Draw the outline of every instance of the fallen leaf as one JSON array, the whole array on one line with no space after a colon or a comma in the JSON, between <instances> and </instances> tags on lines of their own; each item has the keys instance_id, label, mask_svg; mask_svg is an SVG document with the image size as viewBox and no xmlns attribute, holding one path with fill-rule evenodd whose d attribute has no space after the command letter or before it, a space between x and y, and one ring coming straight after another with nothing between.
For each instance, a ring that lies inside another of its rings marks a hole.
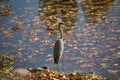
<instances>
[{"instance_id":1,"label":"fallen leaf","mask_svg":"<svg viewBox=\"0 0 120 80\"><path fill-rule=\"evenodd\" d=\"M11 29L15 31L16 31L20 29L20 27L19 26L15 26Z\"/></svg>"},{"instance_id":2,"label":"fallen leaf","mask_svg":"<svg viewBox=\"0 0 120 80\"><path fill-rule=\"evenodd\" d=\"M39 40L39 36L37 34L32 36L32 40L35 41Z\"/></svg>"},{"instance_id":3,"label":"fallen leaf","mask_svg":"<svg viewBox=\"0 0 120 80\"><path fill-rule=\"evenodd\" d=\"M23 23L25 22L17 21L16 24L21 25L25 24Z\"/></svg>"},{"instance_id":4,"label":"fallen leaf","mask_svg":"<svg viewBox=\"0 0 120 80\"><path fill-rule=\"evenodd\" d=\"M119 72L119 70L108 70L109 73L115 74Z\"/></svg>"}]
</instances>

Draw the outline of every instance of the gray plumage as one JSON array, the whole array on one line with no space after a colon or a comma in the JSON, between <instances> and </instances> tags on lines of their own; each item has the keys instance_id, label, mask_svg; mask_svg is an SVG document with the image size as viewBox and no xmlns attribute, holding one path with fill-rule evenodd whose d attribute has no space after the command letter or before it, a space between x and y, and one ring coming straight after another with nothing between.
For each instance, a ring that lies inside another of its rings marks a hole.
<instances>
[{"instance_id":1,"label":"gray plumage","mask_svg":"<svg viewBox=\"0 0 120 80\"><path fill-rule=\"evenodd\" d=\"M54 56L53 54L54 58L54 63L57 64L58 64L58 63L61 58L63 54L64 48L63 35L63 31L61 27L63 24L64 23L59 23L58 28L61 34L60 37L61 38L57 40L54 47Z\"/></svg>"}]
</instances>

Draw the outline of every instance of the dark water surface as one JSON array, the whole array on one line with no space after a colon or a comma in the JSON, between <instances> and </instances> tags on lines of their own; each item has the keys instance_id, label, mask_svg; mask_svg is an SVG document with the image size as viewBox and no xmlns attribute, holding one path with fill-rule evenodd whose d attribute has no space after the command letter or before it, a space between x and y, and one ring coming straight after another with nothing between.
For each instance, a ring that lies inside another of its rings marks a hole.
<instances>
[{"instance_id":1,"label":"dark water surface","mask_svg":"<svg viewBox=\"0 0 120 80\"><path fill-rule=\"evenodd\" d=\"M119 80L120 76L120 8L120 1L118 0L111 0L110 5L109 2L104 4L97 4L97 3L91 6L88 2L84 3L84 0L79 1L75 2L63 2L59 3L46 0L46 1L42 0L36 1L38 0L2 0L4 1L0 1L0 4L9 6L10 10L11 8L11 13L6 16L4 16L0 15L0 54L4 54L9 55L14 52L18 53L16 56L10 55L15 58L15 63L14 67L16 68L21 67L37 67L46 65L52 69L56 69L56 65L53 64L53 49L55 41L57 40L60 33L59 32L56 26L60 19L65 23L64 32L64 41L65 45L63 58L62 58L64 63L63 64L61 60L57 67L61 70L62 70L64 66L65 71L70 72L76 70L80 70L86 72L93 72L98 75L102 75L111 78L115 80ZM2 11L6 8L4 6L0 8L0 11ZM17 27L18 29L15 28Z\"/></svg>"}]
</instances>

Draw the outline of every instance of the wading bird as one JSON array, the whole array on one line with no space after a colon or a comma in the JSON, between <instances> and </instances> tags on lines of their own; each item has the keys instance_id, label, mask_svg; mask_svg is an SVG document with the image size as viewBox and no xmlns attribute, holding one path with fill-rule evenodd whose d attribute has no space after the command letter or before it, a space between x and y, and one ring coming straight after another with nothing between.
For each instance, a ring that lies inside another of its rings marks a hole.
<instances>
[{"instance_id":1,"label":"wading bird","mask_svg":"<svg viewBox=\"0 0 120 80\"><path fill-rule=\"evenodd\" d=\"M63 31L61 27L63 26L63 23L59 23L58 26L58 28L61 34L60 37L56 42L54 48L54 56L53 54L54 59L54 63L57 64L58 64L58 63L61 58L63 54L64 48L63 35Z\"/></svg>"}]
</instances>

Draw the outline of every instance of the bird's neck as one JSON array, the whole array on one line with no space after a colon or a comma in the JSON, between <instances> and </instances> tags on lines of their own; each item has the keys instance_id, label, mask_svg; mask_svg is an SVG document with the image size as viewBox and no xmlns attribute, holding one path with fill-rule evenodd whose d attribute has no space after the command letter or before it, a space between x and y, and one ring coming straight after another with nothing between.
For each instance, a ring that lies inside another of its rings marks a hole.
<instances>
[{"instance_id":1,"label":"bird's neck","mask_svg":"<svg viewBox=\"0 0 120 80\"><path fill-rule=\"evenodd\" d=\"M63 39L63 31L61 27L60 31L61 35L60 34L60 39Z\"/></svg>"}]
</instances>

